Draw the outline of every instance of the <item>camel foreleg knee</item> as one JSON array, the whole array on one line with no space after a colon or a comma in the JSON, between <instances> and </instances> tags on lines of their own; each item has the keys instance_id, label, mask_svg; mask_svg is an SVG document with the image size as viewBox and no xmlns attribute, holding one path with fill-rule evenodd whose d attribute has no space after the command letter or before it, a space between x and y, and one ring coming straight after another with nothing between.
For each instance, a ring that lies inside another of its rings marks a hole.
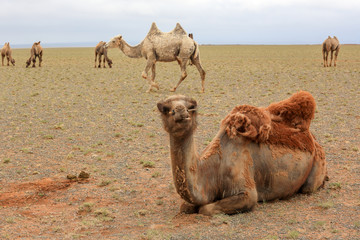
<instances>
[{"instance_id":1,"label":"camel foreleg knee","mask_svg":"<svg viewBox=\"0 0 360 240\"><path fill-rule=\"evenodd\" d=\"M241 192L237 195L222 199L213 203L201 206L199 209L199 213L202 214L211 216L212 215L222 213L229 214L233 214L252 210L255 206L257 202L257 194L256 189L252 189L254 190Z\"/></svg>"}]
</instances>

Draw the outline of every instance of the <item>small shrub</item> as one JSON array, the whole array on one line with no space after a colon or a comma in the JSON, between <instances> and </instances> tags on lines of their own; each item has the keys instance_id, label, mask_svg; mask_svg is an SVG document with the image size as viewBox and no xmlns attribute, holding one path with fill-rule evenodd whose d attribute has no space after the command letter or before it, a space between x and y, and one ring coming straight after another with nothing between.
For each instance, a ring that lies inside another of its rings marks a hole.
<instances>
[{"instance_id":1,"label":"small shrub","mask_svg":"<svg viewBox=\"0 0 360 240\"><path fill-rule=\"evenodd\" d=\"M155 163L150 161L140 161L140 164L142 164L144 168L145 167L150 168L154 168L155 167Z\"/></svg>"},{"instance_id":2,"label":"small shrub","mask_svg":"<svg viewBox=\"0 0 360 240\"><path fill-rule=\"evenodd\" d=\"M288 238L293 239L295 239L299 238L299 232L294 230L289 232L288 233Z\"/></svg>"},{"instance_id":3,"label":"small shrub","mask_svg":"<svg viewBox=\"0 0 360 240\"><path fill-rule=\"evenodd\" d=\"M318 206L324 209L328 209L334 207L334 203L329 201L326 202L317 204L319 205Z\"/></svg>"},{"instance_id":4,"label":"small shrub","mask_svg":"<svg viewBox=\"0 0 360 240\"><path fill-rule=\"evenodd\" d=\"M103 187L108 185L112 182L109 180L102 180L99 184L98 186Z\"/></svg>"}]
</instances>

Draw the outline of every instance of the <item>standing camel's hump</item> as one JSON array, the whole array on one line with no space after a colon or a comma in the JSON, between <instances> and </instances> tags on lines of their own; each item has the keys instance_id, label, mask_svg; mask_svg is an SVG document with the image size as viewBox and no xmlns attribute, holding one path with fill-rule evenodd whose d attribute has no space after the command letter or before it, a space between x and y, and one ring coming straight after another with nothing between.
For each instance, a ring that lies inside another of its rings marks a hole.
<instances>
[{"instance_id":1,"label":"standing camel's hump","mask_svg":"<svg viewBox=\"0 0 360 240\"><path fill-rule=\"evenodd\" d=\"M161 33L161 32L158 28L155 22L153 22L149 31L147 35L148 36L156 34Z\"/></svg>"},{"instance_id":2,"label":"standing camel's hump","mask_svg":"<svg viewBox=\"0 0 360 240\"><path fill-rule=\"evenodd\" d=\"M187 35L186 31L185 31L179 23L177 23L175 27L171 32L171 33L181 35Z\"/></svg>"}]
</instances>

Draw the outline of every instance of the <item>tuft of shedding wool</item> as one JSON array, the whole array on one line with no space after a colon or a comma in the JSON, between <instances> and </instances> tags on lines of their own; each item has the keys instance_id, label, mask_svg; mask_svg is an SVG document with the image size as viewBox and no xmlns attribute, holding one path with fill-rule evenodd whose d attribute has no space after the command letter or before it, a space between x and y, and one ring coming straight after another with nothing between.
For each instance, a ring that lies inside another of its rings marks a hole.
<instances>
[{"instance_id":1,"label":"tuft of shedding wool","mask_svg":"<svg viewBox=\"0 0 360 240\"><path fill-rule=\"evenodd\" d=\"M231 138L242 136L254 141L268 144L281 145L288 147L292 149L297 149L309 151L313 153L315 150L314 144L315 140L312 135L309 129L311 121L314 117L316 104L314 99L310 93L303 91L301 91L294 94L288 99L275 103L270 104L268 108L260 108L248 105L243 105L235 107L224 119L222 123L225 127L227 135Z\"/></svg>"},{"instance_id":2,"label":"tuft of shedding wool","mask_svg":"<svg viewBox=\"0 0 360 240\"><path fill-rule=\"evenodd\" d=\"M262 108L258 108L253 106L247 105L242 105L234 108L225 118L221 123L226 126L225 130L230 138L233 138L237 136L243 136L248 138L257 142L264 142L268 139L271 128L271 121L270 114Z\"/></svg>"},{"instance_id":3,"label":"tuft of shedding wool","mask_svg":"<svg viewBox=\"0 0 360 240\"><path fill-rule=\"evenodd\" d=\"M270 104L267 108L271 115L273 120L280 122L290 127L297 129L301 131L305 131L309 129L311 121L314 118L316 105L315 101L313 97L309 92L304 91L300 91L292 95L290 98L289 98L279 102Z\"/></svg>"}]
</instances>

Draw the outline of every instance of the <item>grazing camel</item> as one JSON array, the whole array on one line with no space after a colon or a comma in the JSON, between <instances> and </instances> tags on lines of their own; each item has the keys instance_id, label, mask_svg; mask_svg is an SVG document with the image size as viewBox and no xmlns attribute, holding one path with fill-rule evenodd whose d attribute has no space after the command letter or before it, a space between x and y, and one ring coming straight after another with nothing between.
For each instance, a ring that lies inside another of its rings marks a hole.
<instances>
[{"instance_id":1,"label":"grazing camel","mask_svg":"<svg viewBox=\"0 0 360 240\"><path fill-rule=\"evenodd\" d=\"M101 41L96 45L95 50L95 66L94 66L96 69L96 65L97 57L98 55L98 59L99 63L98 68L101 68L101 61L103 55L103 68L105 68L105 59L108 64L109 68L111 68L113 63L111 59L108 58L107 53L107 48L105 46L106 42L102 41Z\"/></svg>"},{"instance_id":2,"label":"grazing camel","mask_svg":"<svg viewBox=\"0 0 360 240\"><path fill-rule=\"evenodd\" d=\"M125 42L121 35L113 37L106 45L106 47L114 48L115 47L119 47L126 56L133 58L139 58L143 57L147 60L147 64L142 74L143 79L148 79L150 85L147 92L151 91L152 87L159 89L158 85L155 81L155 65L157 61L162 62L168 62L177 61L181 69L181 76L179 82L170 91L174 92L183 80L187 77L186 66L189 60L196 66L200 74L202 83L202 92L204 92L205 76L205 72L202 67L200 61L200 53L198 44L188 36L184 29L183 29L178 22L176 26L171 32L165 33L161 32L157 27L153 22L151 28L144 40L136 46L131 46ZM148 77L148 72L151 68L152 74L150 80Z\"/></svg>"},{"instance_id":3,"label":"grazing camel","mask_svg":"<svg viewBox=\"0 0 360 240\"><path fill-rule=\"evenodd\" d=\"M37 56L39 60L39 67L41 67L42 57L43 53L43 49L40 44L40 40L39 42L35 42L32 46L31 50L31 54L30 58L26 61L26 67L27 67L33 62L32 68L33 67L35 67L36 59Z\"/></svg>"},{"instance_id":4,"label":"grazing camel","mask_svg":"<svg viewBox=\"0 0 360 240\"><path fill-rule=\"evenodd\" d=\"M252 210L258 201L267 201L287 198L298 192L311 193L323 185L326 178L326 166L325 153L308 128L315 112L315 102L310 93L301 91L286 100L272 104L266 108L259 108L247 105L236 106L221 122L220 129L212 141L201 154L198 154L194 138L194 133L197 126L197 103L194 99L180 95L172 96L157 103L160 112L164 128L169 133L170 141L170 150L173 179L177 192L185 201L180 208L180 212L210 215L219 213L232 214Z\"/></svg>"},{"instance_id":5,"label":"grazing camel","mask_svg":"<svg viewBox=\"0 0 360 240\"><path fill-rule=\"evenodd\" d=\"M2 64L3 67L4 65L4 59L6 56L7 60L7 66L9 66L9 62L11 62L14 67L15 65L15 59L12 58L12 52L9 42L8 42L6 43L5 43L1 50Z\"/></svg>"},{"instance_id":6,"label":"grazing camel","mask_svg":"<svg viewBox=\"0 0 360 240\"><path fill-rule=\"evenodd\" d=\"M335 68L338 54L340 49L340 45L339 41L335 35L332 39L329 35L328 38L323 42L322 47L322 52L324 64L324 68L325 67L331 66L333 58L333 54L335 50L334 66ZM330 65L328 65L328 55L331 50L331 54Z\"/></svg>"}]
</instances>

